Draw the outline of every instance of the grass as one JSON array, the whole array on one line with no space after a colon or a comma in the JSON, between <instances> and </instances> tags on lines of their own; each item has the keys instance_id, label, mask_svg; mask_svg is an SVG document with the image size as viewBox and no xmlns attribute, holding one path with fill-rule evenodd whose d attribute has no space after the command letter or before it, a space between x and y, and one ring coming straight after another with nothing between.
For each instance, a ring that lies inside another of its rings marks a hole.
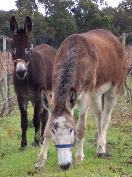
<instances>
[{"instance_id":1,"label":"grass","mask_svg":"<svg viewBox=\"0 0 132 177\"><path fill-rule=\"evenodd\" d=\"M27 177L31 176L38 177L75 177L127 177L125 176L132 177L132 121L131 117L125 115L131 111L131 106L124 101L121 96L118 102L114 111L112 115L112 120L109 127L107 135L107 155L105 159L99 159L96 155L96 143L97 139L95 123L94 119L90 112L88 115L87 128L87 134L85 138L84 150L85 157L83 163L76 163L75 159L75 155L77 148L77 141L74 148L73 153L73 163L70 169L66 171L61 171L57 166L58 160L56 151L54 146L52 142L50 142L48 153L48 157L45 164L45 168L40 170L34 168L34 166L37 161L37 157L40 151L40 147L34 147L31 145L33 140L34 133L34 129L31 121L33 116L32 109L28 111L29 117L29 127L27 133L28 144L26 150L21 151L19 150L21 138L20 119L19 111L17 110L14 111L11 116L7 117L1 117L0 120L0 177ZM76 120L78 116L78 112L76 109L75 115Z\"/></svg>"},{"instance_id":2,"label":"grass","mask_svg":"<svg viewBox=\"0 0 132 177\"><path fill-rule=\"evenodd\" d=\"M14 91L14 87L15 86L11 85L9 87L10 92L10 96L11 96L15 95ZM0 102L4 101L3 100L1 93L0 96ZM4 94L4 87L2 87L2 90Z\"/></svg>"}]
</instances>

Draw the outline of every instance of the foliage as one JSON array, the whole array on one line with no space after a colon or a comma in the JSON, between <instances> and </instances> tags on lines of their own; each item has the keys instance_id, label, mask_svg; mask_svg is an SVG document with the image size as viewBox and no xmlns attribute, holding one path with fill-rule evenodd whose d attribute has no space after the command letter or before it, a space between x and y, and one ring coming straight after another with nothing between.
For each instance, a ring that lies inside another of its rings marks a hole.
<instances>
[{"instance_id":1,"label":"foliage","mask_svg":"<svg viewBox=\"0 0 132 177\"><path fill-rule=\"evenodd\" d=\"M16 2L16 7L21 11L25 10L26 12L27 10L31 13L36 10L37 12L38 10L38 8L36 3L35 0L23 0L25 1L21 0L14 1Z\"/></svg>"},{"instance_id":2,"label":"foliage","mask_svg":"<svg viewBox=\"0 0 132 177\"><path fill-rule=\"evenodd\" d=\"M50 1L45 1L46 14L46 20L48 23L50 27L54 28L55 32L55 38L53 42L55 46L59 46L63 40L71 34L76 32L76 22L72 17L70 14L70 6L72 6L72 1L67 1L54 0Z\"/></svg>"},{"instance_id":3,"label":"foliage","mask_svg":"<svg viewBox=\"0 0 132 177\"><path fill-rule=\"evenodd\" d=\"M108 7L107 3L103 0L77 0L79 1L71 0L37 0L39 1L31 0L15 0L16 4L17 10L5 11L0 11L0 19L1 23L0 30L0 35L5 35L11 37L9 26L9 22L11 15L15 15L19 23L19 25L23 27L23 24L25 20L25 16L28 15L32 18L33 24L33 29L31 35L31 42L34 46L39 44L46 43L58 48L64 39L68 36L74 33L80 33L88 31L94 29L100 28L108 30L115 34L116 36L120 36L123 32L130 33L132 28L132 0L124 0L120 2L117 8ZM43 14L38 11L38 4L44 7L43 10ZM2 40L0 40L0 50L2 50ZM127 42L131 42L130 36ZM99 6L104 4L105 2L105 6ZM9 44L8 47L9 49Z\"/></svg>"},{"instance_id":4,"label":"foliage","mask_svg":"<svg viewBox=\"0 0 132 177\"><path fill-rule=\"evenodd\" d=\"M33 27L31 35L31 42L35 45L46 43L50 40L54 41L55 36L55 32L54 28L49 26L45 19L45 17L41 16L43 15L36 12L35 11L32 18L33 26Z\"/></svg>"}]
</instances>

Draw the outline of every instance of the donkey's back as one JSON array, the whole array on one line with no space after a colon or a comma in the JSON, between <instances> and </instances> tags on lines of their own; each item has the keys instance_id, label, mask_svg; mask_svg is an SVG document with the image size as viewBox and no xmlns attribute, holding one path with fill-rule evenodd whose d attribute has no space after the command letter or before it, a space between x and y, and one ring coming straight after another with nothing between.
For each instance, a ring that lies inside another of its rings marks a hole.
<instances>
[{"instance_id":1,"label":"donkey's back","mask_svg":"<svg viewBox=\"0 0 132 177\"><path fill-rule=\"evenodd\" d=\"M53 81L53 90L57 88L58 88L58 82L56 82L56 80L60 80L61 74L57 71L62 69L62 67L64 71L66 69L66 65L63 66L58 64L59 63L69 61L72 63L74 63L70 69L72 70L71 75L75 76L74 80L72 83L72 87L76 88L76 91L78 95L82 92L88 90L94 91L95 90L99 88L106 83L111 83L111 85L116 85L118 88L118 92L124 80L126 72L126 54L125 50L119 41L113 34L108 31L102 30L98 29L100 30L93 30L89 32L80 34L74 34L65 39L58 51L55 58L55 65ZM76 77L75 75L76 72Z\"/></svg>"},{"instance_id":2,"label":"donkey's back","mask_svg":"<svg viewBox=\"0 0 132 177\"><path fill-rule=\"evenodd\" d=\"M117 84L119 89L124 81L124 80L126 72L126 53L124 48L120 43L119 41L111 32L103 30L93 30L91 31L80 35L86 40L87 47L89 55L89 57L88 57L91 61L91 63L96 63L93 72L95 71L95 75L96 81L95 87L99 87L104 83L109 82L113 84L111 85L115 85Z\"/></svg>"},{"instance_id":3,"label":"donkey's back","mask_svg":"<svg viewBox=\"0 0 132 177\"><path fill-rule=\"evenodd\" d=\"M45 86L46 90L50 92L51 94L52 86L52 78L51 80L52 76L53 68L54 59L56 52L56 50L50 46L46 44L44 44L34 47L34 50L38 52L41 56L44 63L44 65L40 67L43 67L43 73L46 73L42 75L46 76L45 77ZM41 82L41 86L42 88L42 84Z\"/></svg>"}]
</instances>

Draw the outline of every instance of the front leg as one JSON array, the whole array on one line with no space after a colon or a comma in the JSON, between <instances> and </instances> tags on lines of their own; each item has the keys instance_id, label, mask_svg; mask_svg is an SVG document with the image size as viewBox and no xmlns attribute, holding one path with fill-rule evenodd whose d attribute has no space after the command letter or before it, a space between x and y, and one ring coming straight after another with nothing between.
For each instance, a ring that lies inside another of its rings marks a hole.
<instances>
[{"instance_id":1,"label":"front leg","mask_svg":"<svg viewBox=\"0 0 132 177\"><path fill-rule=\"evenodd\" d=\"M79 113L79 117L78 122L76 126L76 133L78 137L79 141L78 142L78 147L76 155L76 161L83 161L84 157L83 148L84 139L86 132L86 127L87 111L90 104L90 94L83 94L83 96L78 101Z\"/></svg>"},{"instance_id":2,"label":"front leg","mask_svg":"<svg viewBox=\"0 0 132 177\"><path fill-rule=\"evenodd\" d=\"M84 138L79 138L78 147L75 157L76 157L76 161L79 162L83 161L84 157L83 148Z\"/></svg>"},{"instance_id":3,"label":"front leg","mask_svg":"<svg viewBox=\"0 0 132 177\"><path fill-rule=\"evenodd\" d=\"M51 138L51 134L50 129L48 125L50 124L48 123L47 123L44 134L44 139L43 144L41 148L41 150L38 156L38 163L36 163L35 167L38 168L43 168L45 162L47 158L47 152L49 143Z\"/></svg>"},{"instance_id":4,"label":"front leg","mask_svg":"<svg viewBox=\"0 0 132 177\"><path fill-rule=\"evenodd\" d=\"M33 145L38 146L39 146L39 141L40 143L42 138L40 136L40 108L41 110L40 102L38 101L36 101L34 109L34 115L33 122L35 130L34 141Z\"/></svg>"},{"instance_id":5,"label":"front leg","mask_svg":"<svg viewBox=\"0 0 132 177\"><path fill-rule=\"evenodd\" d=\"M41 130L41 135L43 138L44 132L46 125L49 115L48 111L44 108L43 109L43 110L41 114L40 115L41 125L42 123Z\"/></svg>"},{"instance_id":6,"label":"front leg","mask_svg":"<svg viewBox=\"0 0 132 177\"><path fill-rule=\"evenodd\" d=\"M44 138L43 144L40 152L38 156L38 163L36 163L35 167L38 168L43 168L45 162L47 158L47 153L48 147L50 140L49 138Z\"/></svg>"},{"instance_id":7,"label":"front leg","mask_svg":"<svg viewBox=\"0 0 132 177\"><path fill-rule=\"evenodd\" d=\"M21 124L22 134L21 147L22 149L26 147L27 145L26 130L27 132L28 125L27 110L27 106L28 102L23 100L22 99L21 97L20 99L18 98L17 97L18 101L18 103L21 115Z\"/></svg>"}]
</instances>

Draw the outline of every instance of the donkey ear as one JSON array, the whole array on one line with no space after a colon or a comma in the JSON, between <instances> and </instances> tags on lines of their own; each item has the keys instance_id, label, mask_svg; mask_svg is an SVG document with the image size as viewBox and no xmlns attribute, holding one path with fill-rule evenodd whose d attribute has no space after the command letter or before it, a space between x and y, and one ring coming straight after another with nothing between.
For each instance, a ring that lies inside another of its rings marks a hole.
<instances>
[{"instance_id":1,"label":"donkey ear","mask_svg":"<svg viewBox=\"0 0 132 177\"><path fill-rule=\"evenodd\" d=\"M41 97L42 107L43 107L48 110L51 111L54 109L54 104L52 99L49 95L44 88L41 88L40 94L41 92Z\"/></svg>"},{"instance_id":2,"label":"donkey ear","mask_svg":"<svg viewBox=\"0 0 132 177\"><path fill-rule=\"evenodd\" d=\"M76 92L74 89L71 89L68 99L67 105L69 108L69 105L72 110L75 106L77 101L77 97Z\"/></svg>"},{"instance_id":3,"label":"donkey ear","mask_svg":"<svg viewBox=\"0 0 132 177\"><path fill-rule=\"evenodd\" d=\"M17 34L18 28L18 24L16 20L15 16L12 16L10 20L10 28L11 32L15 37Z\"/></svg>"},{"instance_id":4,"label":"donkey ear","mask_svg":"<svg viewBox=\"0 0 132 177\"><path fill-rule=\"evenodd\" d=\"M30 17L28 16L26 16L25 24L24 25L24 29L27 35L29 35L31 33L32 27L32 22Z\"/></svg>"}]
</instances>

